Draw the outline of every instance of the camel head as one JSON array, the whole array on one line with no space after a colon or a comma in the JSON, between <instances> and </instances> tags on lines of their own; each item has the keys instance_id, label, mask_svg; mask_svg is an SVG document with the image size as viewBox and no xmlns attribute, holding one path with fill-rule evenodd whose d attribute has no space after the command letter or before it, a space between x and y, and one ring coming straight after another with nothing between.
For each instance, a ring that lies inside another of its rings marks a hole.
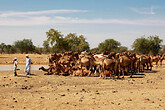
<instances>
[{"instance_id":1,"label":"camel head","mask_svg":"<svg viewBox=\"0 0 165 110\"><path fill-rule=\"evenodd\" d=\"M39 68L39 70L43 70L45 68L43 66Z\"/></svg>"}]
</instances>

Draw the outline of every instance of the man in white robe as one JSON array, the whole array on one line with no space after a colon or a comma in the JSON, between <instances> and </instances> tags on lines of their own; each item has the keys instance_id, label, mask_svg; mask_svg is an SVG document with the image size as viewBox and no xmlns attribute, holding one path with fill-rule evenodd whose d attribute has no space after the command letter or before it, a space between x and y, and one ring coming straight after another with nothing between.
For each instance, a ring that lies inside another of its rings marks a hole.
<instances>
[{"instance_id":1,"label":"man in white robe","mask_svg":"<svg viewBox=\"0 0 165 110\"><path fill-rule=\"evenodd\" d=\"M17 70L16 72L17 68L17 58L15 56L14 61L14 76L17 76Z\"/></svg>"},{"instance_id":2,"label":"man in white robe","mask_svg":"<svg viewBox=\"0 0 165 110\"><path fill-rule=\"evenodd\" d=\"M30 75L31 69L31 60L29 56L27 54L26 56L26 60L25 73L27 73L27 75Z\"/></svg>"}]
</instances>

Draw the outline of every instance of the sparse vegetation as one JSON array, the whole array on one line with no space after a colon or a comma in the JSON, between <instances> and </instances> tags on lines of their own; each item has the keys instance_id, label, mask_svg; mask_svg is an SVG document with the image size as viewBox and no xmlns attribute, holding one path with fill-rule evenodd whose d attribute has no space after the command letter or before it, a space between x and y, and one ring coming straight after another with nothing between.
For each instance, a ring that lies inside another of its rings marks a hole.
<instances>
[{"instance_id":1,"label":"sparse vegetation","mask_svg":"<svg viewBox=\"0 0 165 110\"><path fill-rule=\"evenodd\" d=\"M40 54L45 53L53 53L57 52L74 51L80 52L85 51L98 52L100 53L104 51L113 52L119 52L129 51L142 54L148 54L152 55L163 54L165 51L164 46L162 46L162 44L163 40L158 37L160 36L151 36L147 37L143 36L139 38L136 39L133 43L132 50L128 50L128 48L124 46L122 46L120 42L113 39L107 39L99 44L98 47L91 49L90 50L89 44L83 35L79 35L79 36L75 33L70 33L65 36L61 34L62 33L57 30L53 29L51 29L47 32L46 33L47 38L44 42L43 40L43 45L42 47L38 47L34 46L32 40L30 39L26 39L15 41L13 45L6 45L5 43L1 43L0 46L0 53L5 53L9 54L16 53L36 53Z\"/></svg>"}]
</instances>

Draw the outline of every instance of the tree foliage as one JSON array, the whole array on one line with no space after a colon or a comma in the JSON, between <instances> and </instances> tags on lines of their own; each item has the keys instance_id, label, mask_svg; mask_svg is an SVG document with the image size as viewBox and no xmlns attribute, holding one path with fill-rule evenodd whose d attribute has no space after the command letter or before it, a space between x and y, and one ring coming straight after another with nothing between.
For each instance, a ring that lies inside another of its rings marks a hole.
<instances>
[{"instance_id":1,"label":"tree foliage","mask_svg":"<svg viewBox=\"0 0 165 110\"><path fill-rule=\"evenodd\" d=\"M117 50L117 49L121 44L121 43L113 39L108 39L98 45L98 51L101 52L106 51L111 52Z\"/></svg>"},{"instance_id":2,"label":"tree foliage","mask_svg":"<svg viewBox=\"0 0 165 110\"><path fill-rule=\"evenodd\" d=\"M150 54L154 55L158 54L159 50L160 52L161 47L161 43L163 40L158 37L160 36L150 36L146 38L144 37L138 38L134 41L133 46L134 51L138 53L145 54Z\"/></svg>"},{"instance_id":3,"label":"tree foliage","mask_svg":"<svg viewBox=\"0 0 165 110\"><path fill-rule=\"evenodd\" d=\"M16 48L12 45L6 45L4 51L6 52L4 53L11 54L16 52Z\"/></svg>"},{"instance_id":4,"label":"tree foliage","mask_svg":"<svg viewBox=\"0 0 165 110\"><path fill-rule=\"evenodd\" d=\"M6 45L5 43L1 43L0 46L0 51L1 55L3 53L12 54L10 53L15 53L16 52L16 48L12 45Z\"/></svg>"},{"instance_id":5,"label":"tree foliage","mask_svg":"<svg viewBox=\"0 0 165 110\"><path fill-rule=\"evenodd\" d=\"M46 34L47 39L44 41L42 47L37 46L39 47L34 46L32 41L31 39L27 39L19 40L15 41L13 45L7 45L4 43L0 43L0 51L1 55L3 53L11 54L9 53L39 53L37 54L48 53L60 52L71 51L75 51L80 52L85 51L98 52L100 53L105 51L112 52L122 52L129 51L142 54L149 54L154 55L161 54L165 54L165 45L162 45L163 40L158 37L160 36L150 36L146 38L145 36L138 38L134 41L132 46L133 48L133 50L128 50L128 48L124 46L121 46L121 43L113 39L107 39L99 44L98 47L89 50L89 43L88 43L83 35L78 35L75 33L70 33L65 36L61 34L62 33L57 30L53 29L50 29Z\"/></svg>"},{"instance_id":6,"label":"tree foliage","mask_svg":"<svg viewBox=\"0 0 165 110\"><path fill-rule=\"evenodd\" d=\"M3 53L6 46L5 43L1 43L0 45L0 49L1 55Z\"/></svg>"},{"instance_id":7,"label":"tree foliage","mask_svg":"<svg viewBox=\"0 0 165 110\"><path fill-rule=\"evenodd\" d=\"M162 54L165 54L165 45L163 45L162 48Z\"/></svg>"},{"instance_id":8,"label":"tree foliage","mask_svg":"<svg viewBox=\"0 0 165 110\"><path fill-rule=\"evenodd\" d=\"M77 34L75 33L69 33L67 36L63 37L63 35L57 30L51 29L47 32L46 33L47 37L47 42L44 41L43 45L46 46L46 43L48 42L49 43L51 44L52 48L52 52L57 52L72 51L80 51L89 50L89 45L87 41L85 39L83 35L77 36Z\"/></svg>"},{"instance_id":9,"label":"tree foliage","mask_svg":"<svg viewBox=\"0 0 165 110\"><path fill-rule=\"evenodd\" d=\"M158 37L160 36L150 36L148 37L150 44L150 52L153 56L154 55L158 54L160 50L162 45L160 44L164 41Z\"/></svg>"},{"instance_id":10,"label":"tree foliage","mask_svg":"<svg viewBox=\"0 0 165 110\"><path fill-rule=\"evenodd\" d=\"M27 53L31 52L32 53L35 49L35 45L34 47L33 43L31 39L22 39L24 40L19 40L14 42L14 45L18 50L19 51L22 53Z\"/></svg>"},{"instance_id":11,"label":"tree foliage","mask_svg":"<svg viewBox=\"0 0 165 110\"><path fill-rule=\"evenodd\" d=\"M135 51L135 52L143 54L148 54L150 50L149 51L149 47L150 43L149 45L149 40L145 39L147 38L142 37L137 39L136 39L133 44L133 48Z\"/></svg>"},{"instance_id":12,"label":"tree foliage","mask_svg":"<svg viewBox=\"0 0 165 110\"><path fill-rule=\"evenodd\" d=\"M46 31L47 38L47 42L50 43L51 47L52 45L52 52L60 52L65 51L66 48L65 43L63 38L63 34L62 36L61 32L59 32L59 31L54 29L50 29L47 33Z\"/></svg>"},{"instance_id":13,"label":"tree foliage","mask_svg":"<svg viewBox=\"0 0 165 110\"><path fill-rule=\"evenodd\" d=\"M43 40L43 52L45 53L49 53L50 52L50 48L49 43L46 39L44 42Z\"/></svg>"},{"instance_id":14,"label":"tree foliage","mask_svg":"<svg viewBox=\"0 0 165 110\"><path fill-rule=\"evenodd\" d=\"M57 30L51 29L47 32L46 33L47 37L47 41L50 42L50 43L53 47L53 45L57 45L61 42L60 41L63 37L63 35L61 34L62 33Z\"/></svg>"},{"instance_id":15,"label":"tree foliage","mask_svg":"<svg viewBox=\"0 0 165 110\"><path fill-rule=\"evenodd\" d=\"M124 46L121 46L117 48L116 51L116 52L120 52L119 53L128 51L128 48Z\"/></svg>"},{"instance_id":16,"label":"tree foliage","mask_svg":"<svg viewBox=\"0 0 165 110\"><path fill-rule=\"evenodd\" d=\"M64 42L66 42L67 48L67 50L74 51L78 51L79 52L87 50L89 50L89 45L87 41L85 39L83 35L77 36L77 34L75 33L70 33L64 38Z\"/></svg>"}]
</instances>

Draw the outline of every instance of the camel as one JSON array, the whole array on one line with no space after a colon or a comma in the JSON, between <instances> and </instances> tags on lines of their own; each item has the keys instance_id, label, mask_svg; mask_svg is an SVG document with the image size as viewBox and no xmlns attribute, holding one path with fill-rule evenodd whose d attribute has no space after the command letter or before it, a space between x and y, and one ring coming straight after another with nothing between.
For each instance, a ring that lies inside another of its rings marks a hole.
<instances>
[{"instance_id":1,"label":"camel","mask_svg":"<svg viewBox=\"0 0 165 110\"><path fill-rule=\"evenodd\" d=\"M87 68L83 67L83 74L81 68L78 68L77 66L76 70L73 71L73 76L90 76L91 75L91 71L86 69Z\"/></svg>"},{"instance_id":2,"label":"camel","mask_svg":"<svg viewBox=\"0 0 165 110\"><path fill-rule=\"evenodd\" d=\"M51 74L58 75L62 75L66 76L71 74L70 68L68 67L63 67L59 65L57 66L51 66L47 69L46 70L43 66L38 69L40 70L44 70L42 71L48 72L43 75L53 75Z\"/></svg>"},{"instance_id":3,"label":"camel","mask_svg":"<svg viewBox=\"0 0 165 110\"><path fill-rule=\"evenodd\" d=\"M164 53L160 59L160 66L162 66L162 62L165 58L165 54Z\"/></svg>"},{"instance_id":4,"label":"camel","mask_svg":"<svg viewBox=\"0 0 165 110\"><path fill-rule=\"evenodd\" d=\"M52 54L50 58L51 63L52 62L56 61L55 62L59 60L60 58L61 56L62 58L62 54L60 53L58 54L54 53L56 54Z\"/></svg>"},{"instance_id":5,"label":"camel","mask_svg":"<svg viewBox=\"0 0 165 110\"><path fill-rule=\"evenodd\" d=\"M131 58L133 64L132 65L133 72L136 73L137 71L138 65L138 61L136 60L138 60L135 53L129 53L129 57Z\"/></svg>"},{"instance_id":6,"label":"camel","mask_svg":"<svg viewBox=\"0 0 165 110\"><path fill-rule=\"evenodd\" d=\"M158 62L160 61L161 57L162 56L151 56L151 60L152 64L154 62L156 62L156 66L158 66Z\"/></svg>"},{"instance_id":7,"label":"camel","mask_svg":"<svg viewBox=\"0 0 165 110\"><path fill-rule=\"evenodd\" d=\"M55 68L54 70L53 66L51 66L47 69L46 70L43 66L38 69L40 70L44 70L42 71L48 72L43 75L53 75L51 74L55 73Z\"/></svg>"},{"instance_id":8,"label":"camel","mask_svg":"<svg viewBox=\"0 0 165 110\"><path fill-rule=\"evenodd\" d=\"M46 69L42 66L42 67L39 68L39 70L42 70L46 72L49 72L50 68Z\"/></svg>"},{"instance_id":9,"label":"camel","mask_svg":"<svg viewBox=\"0 0 165 110\"><path fill-rule=\"evenodd\" d=\"M110 58L116 58L116 52L111 52L110 55L109 53L107 57Z\"/></svg>"},{"instance_id":10,"label":"camel","mask_svg":"<svg viewBox=\"0 0 165 110\"><path fill-rule=\"evenodd\" d=\"M142 69L144 70L144 67L147 66L147 70L150 70L151 72L152 68L152 64L151 59L150 57L146 55L142 55L140 58L140 65L144 66L143 67ZM150 66L150 69L149 68Z\"/></svg>"},{"instance_id":11,"label":"camel","mask_svg":"<svg viewBox=\"0 0 165 110\"><path fill-rule=\"evenodd\" d=\"M71 56L70 58L68 55L64 55L66 56L61 57L58 62L58 63L64 65L62 66L70 67Z\"/></svg>"},{"instance_id":12,"label":"camel","mask_svg":"<svg viewBox=\"0 0 165 110\"><path fill-rule=\"evenodd\" d=\"M83 73L83 69L81 68L89 66L91 70L94 64L93 59L93 58L89 56L85 56L81 58L80 57L77 61L77 64L80 65L82 73ZM82 75L81 74L81 76L82 76Z\"/></svg>"},{"instance_id":13,"label":"camel","mask_svg":"<svg viewBox=\"0 0 165 110\"><path fill-rule=\"evenodd\" d=\"M120 75L121 72L123 76L122 78L124 78L124 73L126 73L126 75L129 71L129 68L131 70L131 74L130 77L132 77L133 71L132 72L133 63L132 59L129 57L127 53L123 53L123 55L119 57L119 70L118 79Z\"/></svg>"},{"instance_id":14,"label":"camel","mask_svg":"<svg viewBox=\"0 0 165 110\"><path fill-rule=\"evenodd\" d=\"M101 72L101 75L103 77L103 79L106 79L106 75L107 75L107 73L109 73L110 79L112 75L115 75L114 67L115 67L115 64L116 63L114 59L109 59L109 58L106 58L103 60L103 65L102 65L102 72ZM105 70L108 70L108 71ZM108 71L110 71L108 72ZM113 77L114 78L114 76Z\"/></svg>"},{"instance_id":15,"label":"camel","mask_svg":"<svg viewBox=\"0 0 165 110\"><path fill-rule=\"evenodd\" d=\"M95 73L98 72L102 73L101 72L102 70L103 60L107 57L101 56L96 55L95 57L94 55L94 61L93 59L94 65L94 69ZM101 75L100 73L100 77L101 79Z\"/></svg>"}]
</instances>

